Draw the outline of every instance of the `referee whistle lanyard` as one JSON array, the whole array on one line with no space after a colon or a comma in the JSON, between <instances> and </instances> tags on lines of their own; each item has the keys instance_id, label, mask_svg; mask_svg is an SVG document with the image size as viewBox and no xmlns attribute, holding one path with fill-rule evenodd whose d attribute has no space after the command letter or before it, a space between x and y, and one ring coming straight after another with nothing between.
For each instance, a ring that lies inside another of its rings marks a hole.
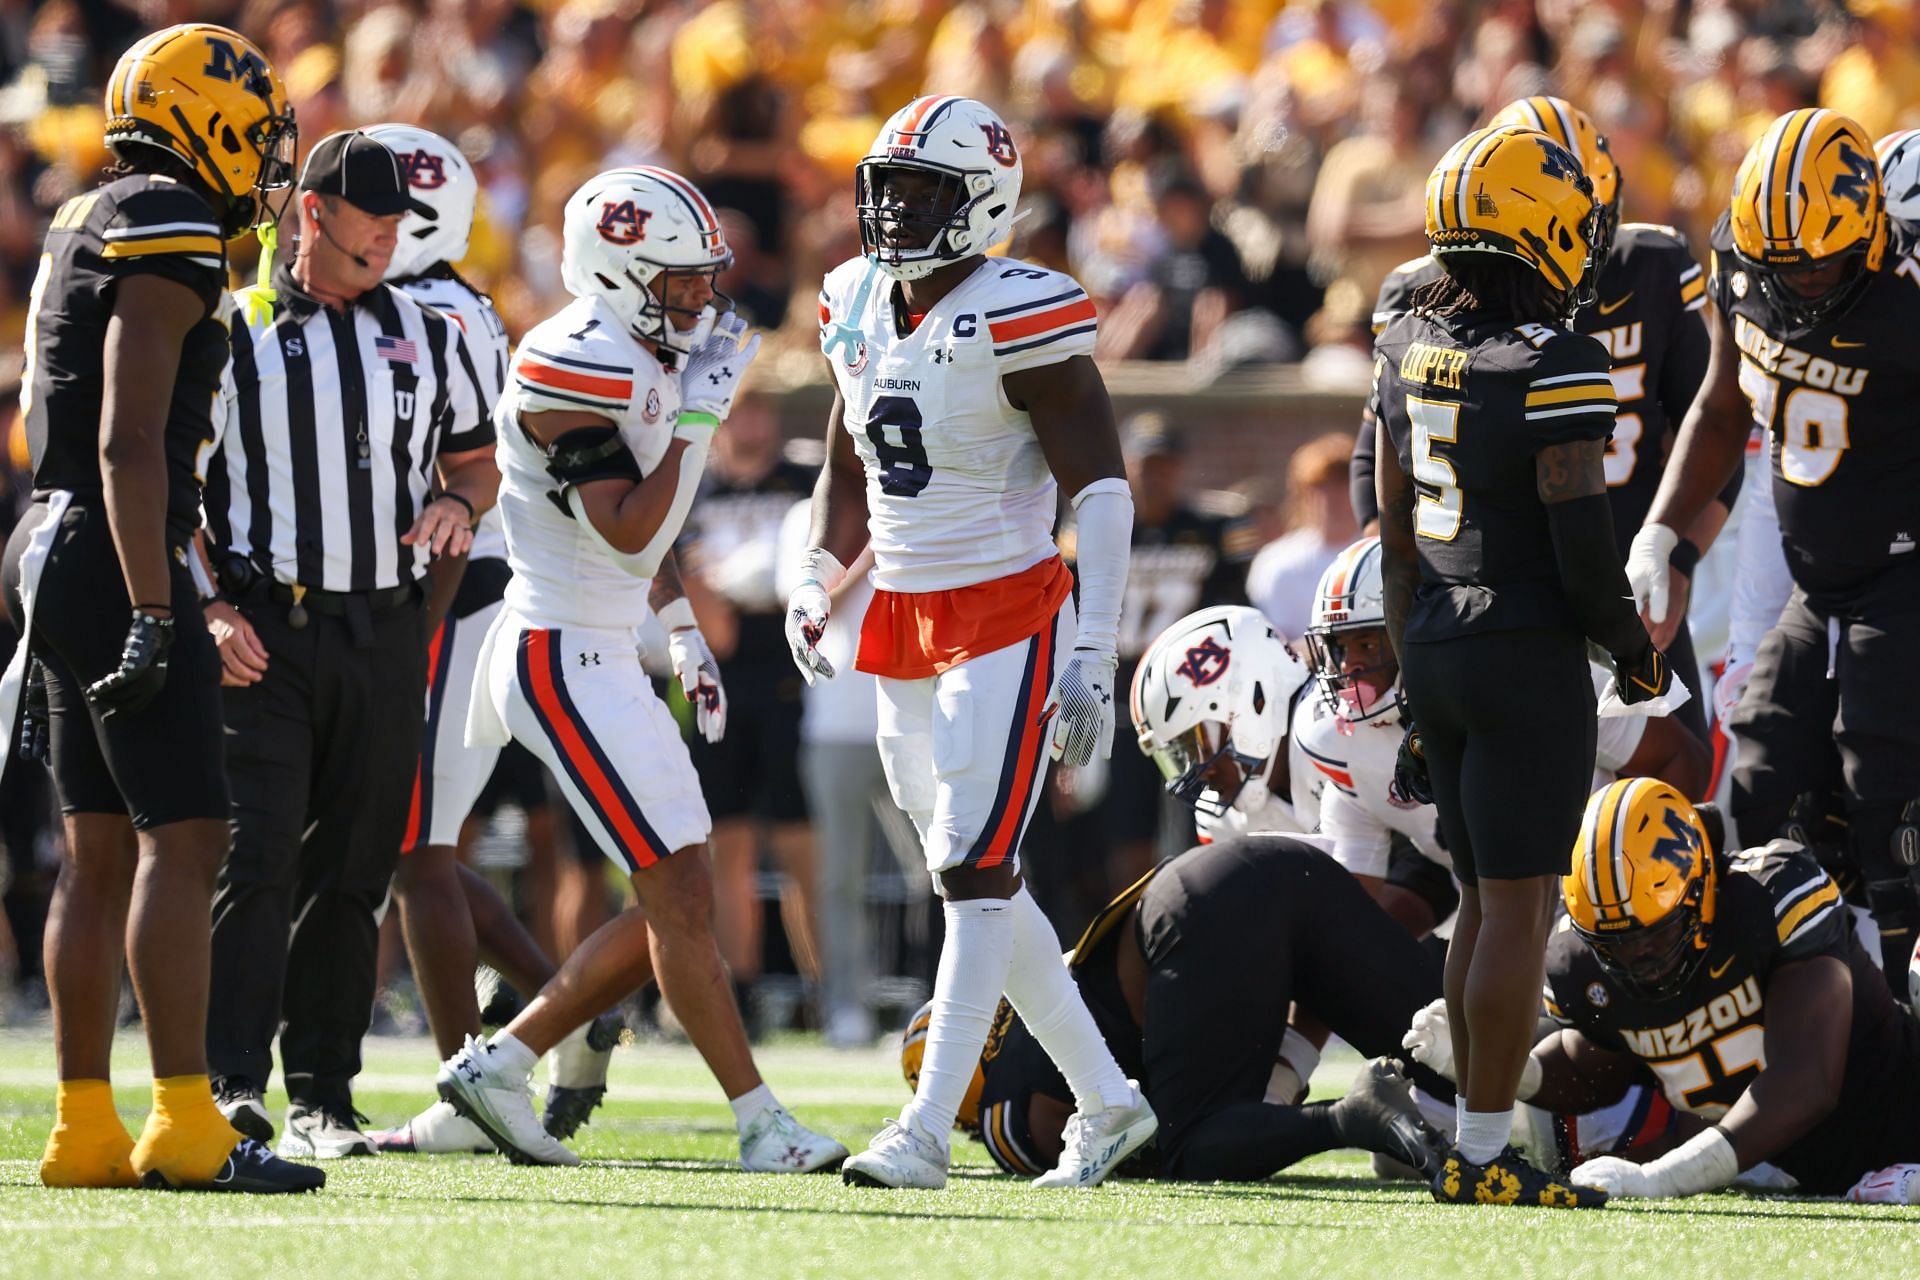
<instances>
[{"instance_id":1,"label":"referee whistle lanyard","mask_svg":"<svg viewBox=\"0 0 1920 1280\"><path fill-rule=\"evenodd\" d=\"M248 325L264 325L272 320L274 306L277 302L277 290L271 285L271 273L277 246L277 222L270 221L255 227L255 233L261 247L255 285L240 291L238 296L244 301Z\"/></svg>"}]
</instances>

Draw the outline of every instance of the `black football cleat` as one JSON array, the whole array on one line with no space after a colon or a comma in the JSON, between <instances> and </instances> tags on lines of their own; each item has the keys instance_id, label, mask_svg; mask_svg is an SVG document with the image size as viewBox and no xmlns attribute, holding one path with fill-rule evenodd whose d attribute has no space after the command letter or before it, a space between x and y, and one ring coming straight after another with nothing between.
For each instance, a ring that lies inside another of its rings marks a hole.
<instances>
[{"instance_id":1,"label":"black football cleat","mask_svg":"<svg viewBox=\"0 0 1920 1280\"><path fill-rule=\"evenodd\" d=\"M280 1159L264 1145L252 1139L243 1139L231 1152L222 1168L209 1183L176 1185L157 1170L149 1170L142 1182L149 1189L221 1192L250 1194L275 1194L314 1191L325 1187L326 1173L321 1169Z\"/></svg>"},{"instance_id":2,"label":"black football cleat","mask_svg":"<svg viewBox=\"0 0 1920 1280\"><path fill-rule=\"evenodd\" d=\"M1608 1194L1598 1189L1559 1182L1521 1158L1510 1145L1484 1166L1470 1161L1456 1149L1448 1151L1430 1186L1434 1199L1442 1203L1502 1205L1586 1209L1603 1207L1608 1201Z\"/></svg>"},{"instance_id":3,"label":"black football cleat","mask_svg":"<svg viewBox=\"0 0 1920 1280\"><path fill-rule=\"evenodd\" d=\"M1440 1170L1447 1153L1447 1142L1426 1120L1411 1097L1411 1085L1393 1062L1383 1057L1363 1068L1346 1095L1333 1104L1331 1114L1343 1143L1387 1157L1414 1171L1421 1180L1431 1180Z\"/></svg>"},{"instance_id":4,"label":"black football cleat","mask_svg":"<svg viewBox=\"0 0 1920 1280\"><path fill-rule=\"evenodd\" d=\"M592 1112L600 1106L606 1093L605 1086L569 1088L551 1084L547 1091L541 1124L550 1135L563 1141L570 1139L588 1120Z\"/></svg>"}]
</instances>

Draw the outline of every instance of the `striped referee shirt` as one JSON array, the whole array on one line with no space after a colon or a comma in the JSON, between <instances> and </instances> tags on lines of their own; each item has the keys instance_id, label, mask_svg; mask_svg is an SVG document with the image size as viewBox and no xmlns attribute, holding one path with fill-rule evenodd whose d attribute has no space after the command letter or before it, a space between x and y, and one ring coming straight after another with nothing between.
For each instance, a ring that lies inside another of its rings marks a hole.
<instances>
[{"instance_id":1,"label":"striped referee shirt","mask_svg":"<svg viewBox=\"0 0 1920 1280\"><path fill-rule=\"evenodd\" d=\"M333 311L300 289L284 263L276 269L271 303L244 290L231 332L232 359L215 416L221 439L207 474L206 503L209 527L220 546L246 556L280 582L329 591L365 591L396 587L422 577L430 560L425 549L400 544L426 503L437 457L491 446L494 436L485 386L459 327L444 314L383 283L354 299L344 312Z\"/></svg>"}]
</instances>

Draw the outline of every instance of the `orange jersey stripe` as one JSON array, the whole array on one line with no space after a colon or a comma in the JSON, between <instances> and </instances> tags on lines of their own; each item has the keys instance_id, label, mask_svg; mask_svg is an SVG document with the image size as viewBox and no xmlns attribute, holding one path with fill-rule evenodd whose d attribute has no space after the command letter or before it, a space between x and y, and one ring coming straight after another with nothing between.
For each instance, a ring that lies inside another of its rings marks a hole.
<instances>
[{"instance_id":1,"label":"orange jersey stripe","mask_svg":"<svg viewBox=\"0 0 1920 1280\"><path fill-rule=\"evenodd\" d=\"M424 760L424 753L416 761L416 773L411 794L406 828L401 847L403 853L416 848L422 837L422 783ZM430 691L437 681L446 645L445 622L441 623L435 632L429 647L427 679L427 686Z\"/></svg>"},{"instance_id":2,"label":"orange jersey stripe","mask_svg":"<svg viewBox=\"0 0 1920 1280\"><path fill-rule=\"evenodd\" d=\"M575 391L604 398L624 400L632 398L633 380L593 375L567 370L541 363L530 357L522 357L518 372L529 381L559 389Z\"/></svg>"},{"instance_id":3,"label":"orange jersey stripe","mask_svg":"<svg viewBox=\"0 0 1920 1280\"><path fill-rule=\"evenodd\" d=\"M551 632L544 630L529 631L528 671L531 677L535 702L553 730L558 743L598 804L599 810L614 827L615 833L641 866L650 865L659 856L634 823L615 790L563 706L554 685L551 670Z\"/></svg>"},{"instance_id":4,"label":"orange jersey stripe","mask_svg":"<svg viewBox=\"0 0 1920 1280\"><path fill-rule=\"evenodd\" d=\"M990 324L991 337L994 342L999 343L1030 336L1071 323L1096 319L1097 311L1091 298L1083 298L1056 308L1030 315L1018 316Z\"/></svg>"},{"instance_id":5,"label":"orange jersey stripe","mask_svg":"<svg viewBox=\"0 0 1920 1280\"><path fill-rule=\"evenodd\" d=\"M1338 785L1351 792L1356 790L1351 773L1344 770L1335 769L1315 759L1315 767Z\"/></svg>"}]
</instances>

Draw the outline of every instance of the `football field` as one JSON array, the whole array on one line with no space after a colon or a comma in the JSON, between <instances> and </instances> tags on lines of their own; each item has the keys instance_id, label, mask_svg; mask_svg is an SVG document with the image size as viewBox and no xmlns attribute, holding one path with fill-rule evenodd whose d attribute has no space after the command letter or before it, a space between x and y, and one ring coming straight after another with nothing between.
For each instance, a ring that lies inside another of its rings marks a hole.
<instances>
[{"instance_id":1,"label":"football field","mask_svg":"<svg viewBox=\"0 0 1920 1280\"><path fill-rule=\"evenodd\" d=\"M857 1191L830 1177L779 1178L738 1173L730 1113L691 1049L680 1046L627 1046L615 1054L610 1099L576 1144L589 1163L581 1169L526 1170L497 1158L388 1156L329 1164L329 1186L319 1195L267 1199L135 1192L52 1192L39 1186L34 1166L52 1118L51 1041L45 1032L0 1032L0 1277L385 1277L511 1280L538 1278L868 1276L1154 1277L1158 1280L1230 1280L1236 1276L1553 1278L1570 1277L1890 1277L1920 1273L1920 1211L1725 1196L1580 1214L1435 1206L1421 1187L1374 1182L1360 1155L1324 1156L1261 1186L1116 1183L1087 1193L1040 1193L992 1171L977 1145L956 1143L957 1174L944 1193ZM857 1147L906 1095L890 1052L836 1053L806 1043L782 1042L760 1053L772 1085L803 1119ZM377 1126L398 1123L424 1103L434 1052L423 1040L371 1039L357 1102ZM147 1106L141 1042L122 1037L120 1109L136 1133ZM1338 1086L1356 1064L1333 1059L1318 1082Z\"/></svg>"}]
</instances>

